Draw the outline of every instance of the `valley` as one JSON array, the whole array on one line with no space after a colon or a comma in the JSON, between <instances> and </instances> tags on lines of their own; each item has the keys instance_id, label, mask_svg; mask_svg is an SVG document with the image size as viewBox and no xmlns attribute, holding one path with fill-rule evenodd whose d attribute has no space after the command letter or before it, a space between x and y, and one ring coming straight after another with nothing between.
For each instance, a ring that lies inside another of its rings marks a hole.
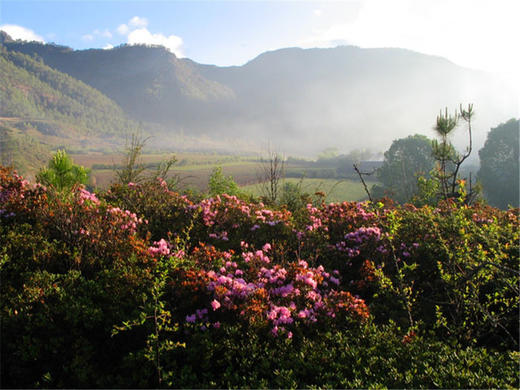
<instances>
[{"instance_id":1,"label":"valley","mask_svg":"<svg viewBox=\"0 0 520 390\"><path fill-rule=\"evenodd\" d=\"M519 315L520 293L520 129L515 19L520 11L518 0L465 2L403 1L100 1L0 0L0 388L335 389L520 388Z\"/></svg>"}]
</instances>

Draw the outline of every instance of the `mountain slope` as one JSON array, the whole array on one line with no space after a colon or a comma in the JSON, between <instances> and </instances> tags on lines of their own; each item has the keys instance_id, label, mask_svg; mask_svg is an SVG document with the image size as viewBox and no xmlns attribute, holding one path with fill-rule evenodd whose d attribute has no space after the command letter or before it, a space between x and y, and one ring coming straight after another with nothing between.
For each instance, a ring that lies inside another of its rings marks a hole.
<instances>
[{"instance_id":1,"label":"mountain slope","mask_svg":"<svg viewBox=\"0 0 520 390\"><path fill-rule=\"evenodd\" d=\"M137 124L128 118L122 109L114 102L95 89L67 75L49 67L40 60L21 53L7 50L0 42L0 126L0 160L2 164L13 164L23 173L33 172L47 160L51 149L58 147L79 148L113 148L114 145L121 144L128 133L137 128Z\"/></svg>"},{"instance_id":2,"label":"mountain slope","mask_svg":"<svg viewBox=\"0 0 520 390\"><path fill-rule=\"evenodd\" d=\"M282 49L262 54L243 66L223 67L199 64L188 59L179 59L162 47L123 46L109 50L93 50L75 51L65 47L16 41L4 43L7 48L40 57L44 63L87 83L113 99L136 120L155 123L154 132L161 136L161 146L168 146L168 134L183 134L199 137L203 135L219 139L240 139L259 144L269 140L278 148L291 153L314 153L331 145L345 151L357 148L387 149L393 139L419 132L429 136L437 114L442 108L456 109L460 103L474 103L478 114L474 135L476 147L483 144L488 128L516 115L518 97L491 75L460 67L444 59L401 49L364 49L349 46L330 49ZM462 141L461 135L455 142Z\"/></svg>"},{"instance_id":3,"label":"mountain slope","mask_svg":"<svg viewBox=\"0 0 520 390\"><path fill-rule=\"evenodd\" d=\"M68 123L80 134L106 137L125 134L131 126L135 126L125 115L122 109L115 103L98 91L66 74L56 71L38 60L17 52L7 51L0 46L0 70L3 76L0 80L0 117L17 117L29 120L38 120L59 121L63 124Z\"/></svg>"},{"instance_id":4,"label":"mountain slope","mask_svg":"<svg viewBox=\"0 0 520 390\"><path fill-rule=\"evenodd\" d=\"M36 54L48 65L77 79L97 89L115 101L137 120L171 125L177 119L181 123L189 123L191 119L198 117L198 106L210 106L214 101L233 99L233 92L225 86L204 78L191 62L178 59L163 47L123 46L108 50L95 49L79 51L74 51L66 47L42 44L35 42L17 42L5 43L9 49L31 55Z\"/></svg>"},{"instance_id":5,"label":"mountain slope","mask_svg":"<svg viewBox=\"0 0 520 390\"><path fill-rule=\"evenodd\" d=\"M483 143L488 129L503 118L515 116L518 97L504 85L489 74L460 67L440 57L429 56L403 49L364 49L349 46L330 49L283 49L263 54L241 67L221 68L210 66L200 66L200 71L205 77L216 80L231 87L237 96L238 105L234 119L243 122L236 127L242 128L250 126L281 138L286 147L295 144L299 147L310 145L318 149L333 145L344 149L370 147L387 148L393 139L418 132L430 135L437 113L446 106L453 111L462 103L474 103L478 114L475 134L477 145ZM462 137L455 139L460 142Z\"/></svg>"}]
</instances>

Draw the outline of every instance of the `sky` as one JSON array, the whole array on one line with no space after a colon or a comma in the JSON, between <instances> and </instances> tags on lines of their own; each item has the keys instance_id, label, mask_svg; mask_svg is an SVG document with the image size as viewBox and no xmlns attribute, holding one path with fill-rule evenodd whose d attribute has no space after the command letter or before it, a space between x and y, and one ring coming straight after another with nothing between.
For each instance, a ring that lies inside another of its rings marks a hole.
<instances>
[{"instance_id":1,"label":"sky","mask_svg":"<svg viewBox=\"0 0 520 390\"><path fill-rule=\"evenodd\" d=\"M114 0L78 1L0 0L0 28L15 38L57 43L77 49L98 48L109 48L125 43L161 44L180 57L186 57L201 63L223 66L243 64L265 51L288 47L334 47L338 45L354 45L362 47L401 47L427 54L442 56L461 66L498 73L519 81L520 53L518 42L518 20L520 13L520 0L360 0L328 1L223 1L219 0L193 1L162 0L158 1L136 0L132 1Z\"/></svg>"}]
</instances>

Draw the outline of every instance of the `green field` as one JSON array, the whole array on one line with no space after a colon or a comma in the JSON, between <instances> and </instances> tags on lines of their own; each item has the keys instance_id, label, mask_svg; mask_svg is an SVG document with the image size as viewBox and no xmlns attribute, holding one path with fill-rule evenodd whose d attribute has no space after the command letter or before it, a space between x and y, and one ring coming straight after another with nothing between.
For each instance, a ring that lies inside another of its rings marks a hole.
<instances>
[{"instance_id":1,"label":"green field","mask_svg":"<svg viewBox=\"0 0 520 390\"><path fill-rule=\"evenodd\" d=\"M179 189L188 188L193 188L206 192L209 178L214 168L221 166L224 175L231 176L244 192L257 196L262 196L262 185L258 182L261 175L262 167L257 156L245 156L207 153L175 153L177 161L171 168L170 173L180 178ZM284 183L291 183L295 185L301 185L302 192L313 195L318 191L326 194L325 202L336 202L365 200L367 196L361 182L355 179L315 178L286 178L281 183L281 189ZM90 153L86 154L71 154L74 162L91 169L91 184L99 188L107 188L115 179L114 164L121 163L123 155L119 153ZM141 157L141 163L145 164L156 163L167 160L172 154L160 153L144 153ZM286 165L287 171L291 171L302 170L300 166ZM321 174L327 173L321 167L317 172ZM375 182L368 182L369 189ZM154 170L148 170L147 173L152 174ZM306 174L309 169L305 168L305 172L300 174Z\"/></svg>"},{"instance_id":2,"label":"green field","mask_svg":"<svg viewBox=\"0 0 520 390\"><path fill-rule=\"evenodd\" d=\"M255 156L246 156L209 153L144 153L140 159L140 163L146 165L168 160L173 154L178 161L171 167L170 174L180 177L180 186L194 188L205 191L210 176L214 168L221 166L225 175L231 175L238 184L243 185L252 183L256 181L258 166ZM106 153L70 154L75 163L91 169L91 184L99 188L107 188L115 179L114 165L120 164L123 160L124 154L115 152L111 154ZM153 174L154 168L145 170L144 174Z\"/></svg>"},{"instance_id":3,"label":"green field","mask_svg":"<svg viewBox=\"0 0 520 390\"><path fill-rule=\"evenodd\" d=\"M367 198L367 196L360 181L331 179L306 179L286 178L283 182L295 184L301 183L302 191L312 195L317 192L322 192L326 194L325 202L338 202L363 200ZM262 188L261 184L255 184L240 187L245 191L255 196L262 196ZM367 184L371 187L375 183L371 182Z\"/></svg>"}]
</instances>

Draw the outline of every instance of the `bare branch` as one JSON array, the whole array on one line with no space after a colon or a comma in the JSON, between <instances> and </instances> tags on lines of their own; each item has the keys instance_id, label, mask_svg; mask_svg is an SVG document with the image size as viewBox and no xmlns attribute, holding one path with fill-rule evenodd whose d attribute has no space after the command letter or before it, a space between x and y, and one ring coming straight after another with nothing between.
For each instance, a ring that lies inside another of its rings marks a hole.
<instances>
[{"instance_id":1,"label":"bare branch","mask_svg":"<svg viewBox=\"0 0 520 390\"><path fill-rule=\"evenodd\" d=\"M261 159L261 171L258 179L261 184L262 195L271 203L275 203L279 196L280 186L280 181L283 180L285 172L285 161L282 155L276 152L271 151L270 147L268 147L268 155L267 160Z\"/></svg>"},{"instance_id":2,"label":"bare branch","mask_svg":"<svg viewBox=\"0 0 520 390\"><path fill-rule=\"evenodd\" d=\"M361 172L358 168L357 164L354 163L353 166L363 184L365 191L367 194L370 201L373 202L373 200L367 186L363 176L369 176L375 173L376 170L375 169L371 172Z\"/></svg>"}]
</instances>

